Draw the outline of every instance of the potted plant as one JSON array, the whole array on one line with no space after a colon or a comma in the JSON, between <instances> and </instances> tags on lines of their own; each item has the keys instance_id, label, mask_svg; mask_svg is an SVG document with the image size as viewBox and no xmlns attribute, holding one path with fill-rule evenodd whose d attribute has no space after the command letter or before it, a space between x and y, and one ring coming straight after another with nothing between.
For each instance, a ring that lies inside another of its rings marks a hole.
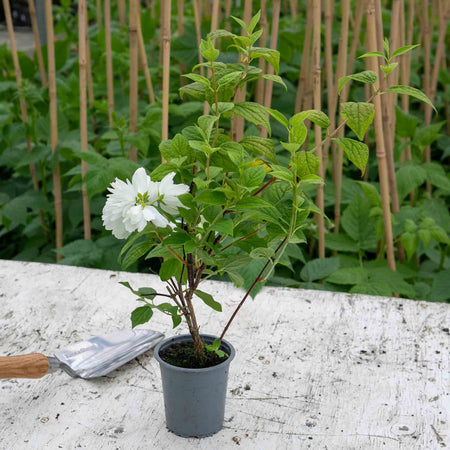
<instances>
[{"instance_id":1,"label":"potted plant","mask_svg":"<svg viewBox=\"0 0 450 450\"><path fill-rule=\"evenodd\" d=\"M254 46L262 32L256 29L260 16L258 12L247 26L241 19L235 19L246 32L241 36L222 30L213 31L201 43L200 50L205 62L195 67L204 66L207 77L194 72L184 76L193 82L181 88L181 92L208 103L210 112L199 117L196 124L186 127L172 138L159 144L164 161L149 174L140 167L129 181L113 181L103 213L104 226L120 239L128 239L120 255L129 264L141 257L162 259L158 275L166 284L166 292L158 292L150 287L133 288L128 282L121 283L134 293L141 305L131 313L132 327L148 322L156 310L171 316L174 328L185 322L190 334L169 338L158 345L154 354L161 366L166 412L166 424L171 431L182 436L207 436L219 431L223 422L228 369L235 353L231 344L223 339L237 313L249 295L255 292L269 277L289 244L305 242L303 230L311 213L323 214L304 191L324 182L317 174L321 160L315 153L324 141L309 149L304 145L308 135L306 119L325 130L330 124L328 117L319 110L303 111L288 119L281 113L253 102L235 102L236 93L244 84L263 78L285 85L279 75L267 75L251 63L263 57L278 74L279 55L278 51ZM218 312L222 310L220 301L201 289L200 281L218 276L227 276L237 287L244 287L245 293L222 332L214 335L200 334L195 305L199 300ZM260 137L257 129L237 141L234 131L237 116L270 132L269 114L284 127L286 139L279 145L287 151L280 157L276 154L273 139ZM337 142L350 160L363 171L367 165L368 148L361 142L341 137ZM373 118L373 104L363 102L358 109L359 121L349 114L349 103L344 123L363 137ZM219 53L214 41L219 38L229 38L239 54L239 63L227 64L218 61ZM339 82L339 89L350 79L373 84L377 78L374 72L367 71ZM243 275L244 268L255 276Z\"/></svg>"}]
</instances>

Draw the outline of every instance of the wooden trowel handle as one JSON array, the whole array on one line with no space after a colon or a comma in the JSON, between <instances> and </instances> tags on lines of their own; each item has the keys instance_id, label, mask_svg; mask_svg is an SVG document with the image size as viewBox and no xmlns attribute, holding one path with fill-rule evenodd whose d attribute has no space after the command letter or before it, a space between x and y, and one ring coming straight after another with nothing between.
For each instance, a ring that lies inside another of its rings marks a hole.
<instances>
[{"instance_id":1,"label":"wooden trowel handle","mask_svg":"<svg viewBox=\"0 0 450 450\"><path fill-rule=\"evenodd\" d=\"M49 369L49 362L46 355L35 353L25 355L5 357L0 357L0 379L5 378L40 378L47 374Z\"/></svg>"}]
</instances>

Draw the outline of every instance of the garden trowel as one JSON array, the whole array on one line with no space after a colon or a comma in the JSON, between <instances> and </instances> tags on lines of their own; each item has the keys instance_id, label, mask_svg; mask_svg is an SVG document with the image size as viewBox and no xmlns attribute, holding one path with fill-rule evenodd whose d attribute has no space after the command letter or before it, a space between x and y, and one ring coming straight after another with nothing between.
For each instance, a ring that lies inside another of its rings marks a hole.
<instances>
[{"instance_id":1,"label":"garden trowel","mask_svg":"<svg viewBox=\"0 0 450 450\"><path fill-rule=\"evenodd\" d=\"M61 369L73 377L80 377L86 379L103 376L150 349L163 339L164 335L157 331L141 329L123 330L92 338L88 340L71 345L61 350L57 350L54 357L48 357L42 354L35 353L18 356L0 357L0 378L38 378Z\"/></svg>"}]
</instances>

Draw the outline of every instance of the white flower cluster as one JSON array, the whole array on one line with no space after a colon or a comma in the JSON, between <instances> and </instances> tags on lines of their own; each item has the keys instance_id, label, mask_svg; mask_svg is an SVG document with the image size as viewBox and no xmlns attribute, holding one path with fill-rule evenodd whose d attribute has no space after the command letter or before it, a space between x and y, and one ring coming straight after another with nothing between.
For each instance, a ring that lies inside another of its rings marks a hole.
<instances>
[{"instance_id":1,"label":"white flower cluster","mask_svg":"<svg viewBox=\"0 0 450 450\"><path fill-rule=\"evenodd\" d=\"M133 231L141 232L150 221L157 227L165 227L171 225L169 221L157 208L169 214L174 215L178 213L178 207L182 205L178 196L188 192L189 186L182 184L174 184L173 180L175 173L169 173L159 182L154 182L146 173L145 168L138 168L134 174L131 183L127 178L126 182L116 179L111 185L102 216L103 224L107 230L112 230L112 234L119 239L126 239Z\"/></svg>"}]
</instances>

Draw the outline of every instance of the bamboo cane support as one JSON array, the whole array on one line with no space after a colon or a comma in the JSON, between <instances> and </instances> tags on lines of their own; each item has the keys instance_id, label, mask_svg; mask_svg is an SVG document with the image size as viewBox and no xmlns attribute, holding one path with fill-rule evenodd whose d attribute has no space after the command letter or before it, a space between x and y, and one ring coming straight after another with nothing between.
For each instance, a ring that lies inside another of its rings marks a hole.
<instances>
[{"instance_id":1,"label":"bamboo cane support","mask_svg":"<svg viewBox=\"0 0 450 450\"><path fill-rule=\"evenodd\" d=\"M34 0L28 0L29 10L34 40L34 46L37 57L38 65L41 79L41 83L44 88L47 84L47 80L45 68L43 58L41 44L39 36L39 32L37 22L36 10L35 7Z\"/></svg>"},{"instance_id":2,"label":"bamboo cane support","mask_svg":"<svg viewBox=\"0 0 450 450\"><path fill-rule=\"evenodd\" d=\"M117 0L119 16L119 19L122 27L126 26L125 25L126 17L126 7L125 0Z\"/></svg>"},{"instance_id":3,"label":"bamboo cane support","mask_svg":"<svg viewBox=\"0 0 450 450\"><path fill-rule=\"evenodd\" d=\"M171 30L171 1L165 1L163 9L164 11L163 16L164 22L162 23L161 38L161 47L163 55L163 71L162 114L162 134L161 139L163 141L168 139L169 101L170 77L170 64Z\"/></svg>"},{"instance_id":4,"label":"bamboo cane support","mask_svg":"<svg viewBox=\"0 0 450 450\"><path fill-rule=\"evenodd\" d=\"M193 5L195 25L195 29L197 42L197 48L201 47L200 46L201 40L201 27L202 13L200 4L199 0L193 0ZM200 51L198 51L199 64L203 64L203 59ZM203 66L200 66L200 73L203 77L204 73L204 69Z\"/></svg>"},{"instance_id":5,"label":"bamboo cane support","mask_svg":"<svg viewBox=\"0 0 450 450\"><path fill-rule=\"evenodd\" d=\"M3 0L3 6L10 44L13 63L17 86L19 93L22 91L22 75L19 61L17 51L13 25L10 7L9 0ZM30 163L29 166L30 173L34 190L39 191L39 185L35 165L34 163ZM20 97L19 101L20 105L22 120L26 125L28 122L28 113L25 98ZM32 147L30 139L27 136L26 142L28 154L32 152ZM42 225L44 216L40 211Z\"/></svg>"},{"instance_id":6,"label":"bamboo cane support","mask_svg":"<svg viewBox=\"0 0 450 450\"><path fill-rule=\"evenodd\" d=\"M338 81L340 78L346 75L347 67L348 41L348 33L350 6L350 0L342 0L342 18L341 31L338 50L338 57L334 85L335 86L329 110L329 116L335 117L337 109L338 97L337 89ZM338 234L339 230L341 217L341 199L342 181L343 159L343 152L341 148L333 144L332 146L333 164L333 169L335 189L335 207L334 211L335 215L335 223L334 232ZM338 133L338 137L342 137L342 132Z\"/></svg>"},{"instance_id":7,"label":"bamboo cane support","mask_svg":"<svg viewBox=\"0 0 450 450\"><path fill-rule=\"evenodd\" d=\"M312 0L307 0L306 17L306 24L305 37L302 54L301 66L300 70L296 96L295 109L295 113L300 112L303 104L305 100L304 98L307 85L307 74L309 73L310 59L310 55L312 32Z\"/></svg>"},{"instance_id":8,"label":"bamboo cane support","mask_svg":"<svg viewBox=\"0 0 450 450\"><path fill-rule=\"evenodd\" d=\"M277 46L279 27L280 12L281 0L273 0L272 25L270 35L271 36L270 43L270 48L274 50L278 47ZM264 106L270 109L272 98L273 86L273 82L270 80L266 80L264 91ZM261 128L261 136L267 139L268 132L267 128ZM267 73L270 75L274 75L274 70L272 66L268 65Z\"/></svg>"},{"instance_id":9,"label":"bamboo cane support","mask_svg":"<svg viewBox=\"0 0 450 450\"><path fill-rule=\"evenodd\" d=\"M146 51L143 37L140 16L137 21L138 23L138 30L137 34L138 38L139 56L142 66L144 73L145 81L149 96L149 104L156 102L155 101L153 86L149 69L147 55Z\"/></svg>"},{"instance_id":10,"label":"bamboo cane support","mask_svg":"<svg viewBox=\"0 0 450 450\"><path fill-rule=\"evenodd\" d=\"M102 15L101 10L102 12L102 7L101 0L96 0L96 20L98 29L100 30L102 26Z\"/></svg>"},{"instance_id":11,"label":"bamboo cane support","mask_svg":"<svg viewBox=\"0 0 450 450\"><path fill-rule=\"evenodd\" d=\"M87 92L86 80L87 80L86 62L87 56L85 34L86 36L87 10L86 0L79 0L78 5L78 24L79 46L79 78L80 112L80 139L81 151L88 151L87 111L87 102L86 98ZM87 241L91 239L91 231L90 210L86 187L86 183L82 182L82 195L83 213L84 237ZM84 161L81 162L83 180L88 168L88 164Z\"/></svg>"},{"instance_id":12,"label":"bamboo cane support","mask_svg":"<svg viewBox=\"0 0 450 450\"><path fill-rule=\"evenodd\" d=\"M267 18L267 0L261 0L260 4L261 12L260 26L263 31L261 35L259 43L260 47L266 47L266 42L269 31L269 28ZM255 102L263 105L264 99L264 95L265 83L263 78L257 79L255 90ZM263 74L266 70L266 63L264 58L260 58L259 63L259 70L260 68Z\"/></svg>"},{"instance_id":13,"label":"bamboo cane support","mask_svg":"<svg viewBox=\"0 0 450 450\"><path fill-rule=\"evenodd\" d=\"M225 18L229 18L231 14L232 2L232 0L225 0L224 3L224 10ZM229 20L227 20L225 27L226 30L231 32L231 24Z\"/></svg>"},{"instance_id":14,"label":"bamboo cane support","mask_svg":"<svg viewBox=\"0 0 450 450\"><path fill-rule=\"evenodd\" d=\"M46 25L47 33L48 70L48 78L50 107L50 126L51 146L52 154L54 154L58 145L57 101L55 61L54 44L54 33L52 7L52 0L45 0ZM56 243L56 249L62 248L63 244L63 226L62 203L62 193L59 161L57 159L53 172L53 186L55 213ZM58 261L62 259L61 255L57 254L56 259Z\"/></svg>"},{"instance_id":15,"label":"bamboo cane support","mask_svg":"<svg viewBox=\"0 0 450 450\"><path fill-rule=\"evenodd\" d=\"M313 99L314 109L321 110L321 67L320 63L321 47L321 2L316 0L313 4L313 33L312 56L313 82ZM318 225L318 254L319 258L325 258L325 233L324 216L316 213L315 218ZM319 176L324 178L326 168L324 164L325 162L322 156L322 131L319 125L314 125L315 139L315 144L317 151L317 155L321 160L319 168ZM323 184L317 185L317 194L316 205L324 213L324 197Z\"/></svg>"},{"instance_id":16,"label":"bamboo cane support","mask_svg":"<svg viewBox=\"0 0 450 450\"><path fill-rule=\"evenodd\" d=\"M130 0L129 21L129 50L130 60L129 83L129 133L137 133L138 113L138 24L140 16L139 9L139 0ZM137 162L137 148L131 145L129 152L129 158L133 161Z\"/></svg>"},{"instance_id":17,"label":"bamboo cane support","mask_svg":"<svg viewBox=\"0 0 450 450\"><path fill-rule=\"evenodd\" d=\"M233 122L232 126L233 134L233 139L236 141L240 141L244 136L244 118L239 116L235 116L232 120ZM245 0L244 7L244 14L243 19L246 24L249 24L252 16L252 0ZM235 103L244 102L246 98L246 82L241 89L238 89L235 95L234 100ZM243 30L242 33L244 35L247 33Z\"/></svg>"},{"instance_id":18,"label":"bamboo cane support","mask_svg":"<svg viewBox=\"0 0 450 450\"><path fill-rule=\"evenodd\" d=\"M108 118L110 127L113 125L114 99L114 88L113 67L112 60L111 37L111 17L110 0L105 0L104 5L105 40L106 65L107 87Z\"/></svg>"},{"instance_id":19,"label":"bamboo cane support","mask_svg":"<svg viewBox=\"0 0 450 450\"><path fill-rule=\"evenodd\" d=\"M290 12L290 14L292 18L296 18L297 14L297 1L295 0L289 0Z\"/></svg>"},{"instance_id":20,"label":"bamboo cane support","mask_svg":"<svg viewBox=\"0 0 450 450\"><path fill-rule=\"evenodd\" d=\"M374 122L376 141L378 165L380 188L384 221L384 225L385 243L389 268L394 271L396 270L392 231L391 217L389 199L389 187L387 166L384 142L382 115L382 109L380 96L376 95L373 100L374 104L375 112ZM376 13L375 0L368 0L366 13L367 27L368 51L377 51L378 47L377 43L376 26ZM368 58L368 64L372 71L378 72L378 67L377 58ZM375 89L379 90L379 80L375 84Z\"/></svg>"}]
</instances>

